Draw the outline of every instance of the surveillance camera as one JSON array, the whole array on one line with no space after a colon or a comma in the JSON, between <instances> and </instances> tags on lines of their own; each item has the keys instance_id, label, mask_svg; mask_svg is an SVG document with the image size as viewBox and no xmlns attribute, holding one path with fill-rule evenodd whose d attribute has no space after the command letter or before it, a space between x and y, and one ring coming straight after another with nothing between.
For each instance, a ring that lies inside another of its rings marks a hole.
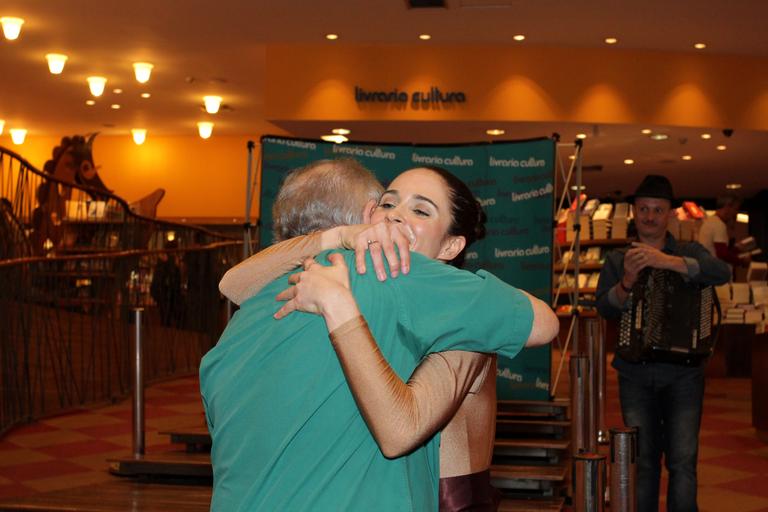
<instances>
[{"instance_id":1,"label":"surveillance camera","mask_svg":"<svg viewBox=\"0 0 768 512\"><path fill-rule=\"evenodd\" d=\"M725 137L730 137L733 135L734 131L733 129L727 128L725 129L723 129L722 132Z\"/></svg>"}]
</instances>

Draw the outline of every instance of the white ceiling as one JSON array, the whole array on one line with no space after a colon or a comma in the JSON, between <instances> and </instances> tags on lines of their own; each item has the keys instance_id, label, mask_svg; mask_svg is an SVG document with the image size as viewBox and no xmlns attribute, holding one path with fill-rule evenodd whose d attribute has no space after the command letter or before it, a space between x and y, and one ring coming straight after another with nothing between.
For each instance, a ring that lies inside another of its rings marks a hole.
<instances>
[{"instance_id":1,"label":"white ceiling","mask_svg":"<svg viewBox=\"0 0 768 512\"><path fill-rule=\"evenodd\" d=\"M215 135L258 134L283 129L297 136L316 138L334 125L314 122L270 124L262 115L265 49L270 43L287 42L326 44L391 43L517 45L511 37L518 33L526 34L525 46L602 47L605 36L619 37L618 48L695 52L693 42L706 41L709 53L768 57L768 37L764 28L768 17L768 1L645 0L641 1L589 0L447 0L448 9L408 9L405 0L217 0L137 0L127 1L53 0L4 0L0 6L0 16L14 15L27 19L19 41L0 40L0 119L29 128L31 134L59 135L97 131L108 134L127 134L130 128L143 125L156 134L194 134L194 123L204 117L199 107L200 97L208 92L222 95L231 109L217 117ZM726 181L742 182L747 196L768 185L763 175L768 161L768 133L738 131L727 141L716 126L711 141L700 140L701 129L654 127L671 135L667 141L654 143L639 133L640 126L580 125L561 123L505 123L494 125L507 131L504 138L519 138L560 133L566 141L582 130L590 135L585 144L585 165L603 164L604 171L584 176L587 183L597 195L633 188L641 175L651 171L667 173L690 195L718 195ZM347 123L355 140L430 142L462 142L487 140L485 123ZM108 78L107 93L91 108L84 103L89 97L85 76L101 73ZM62 76L49 75L43 55L49 52L63 52L71 56ZM156 65L151 81L143 87L133 79L131 63L140 59ZM330 43L323 38L328 31L340 34L340 41ZM418 42L416 35L426 32L434 37L427 43ZM726 152L715 151L716 142L728 144ZM695 156L689 163L679 159L687 152ZM637 162L630 168L622 163L626 157ZM138 97L145 90L153 95L148 100ZM116 86L125 90L120 96L111 92ZM111 110L111 103L120 103L121 110ZM0 144L8 145L7 135L1 136Z\"/></svg>"}]
</instances>

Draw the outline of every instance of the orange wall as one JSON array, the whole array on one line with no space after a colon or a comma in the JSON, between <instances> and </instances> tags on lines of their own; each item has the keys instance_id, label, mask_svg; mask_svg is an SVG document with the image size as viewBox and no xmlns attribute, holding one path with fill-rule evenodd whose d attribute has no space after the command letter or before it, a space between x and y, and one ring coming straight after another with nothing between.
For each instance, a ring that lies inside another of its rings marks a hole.
<instances>
[{"instance_id":1,"label":"orange wall","mask_svg":"<svg viewBox=\"0 0 768 512\"><path fill-rule=\"evenodd\" d=\"M247 162L246 142L251 139L258 143L259 136L215 136L206 141L196 136L154 136L150 133L144 145L136 146L129 136L98 136L94 143L94 159L104 183L118 195L130 202L144 196L157 188L165 188L166 194L159 206L158 217L240 218L244 217ZM0 138L0 143L19 154L40 170L50 157L52 149L60 142L60 137L41 137L29 136L23 145L15 146L5 137ZM251 215L258 212L258 205L255 201ZM258 152L254 159L258 162Z\"/></svg>"},{"instance_id":2,"label":"orange wall","mask_svg":"<svg viewBox=\"0 0 768 512\"><path fill-rule=\"evenodd\" d=\"M763 58L611 49L518 48L477 46L345 46L273 45L267 48L267 77L292 77L288 80L268 79L266 85L266 117L270 120L486 120L586 122L728 127L743 129L768 130L768 59ZM449 107L422 109L390 104L357 104L354 99L355 84L370 90L428 90L430 86L438 86L444 91L463 91L468 97L466 104Z\"/></svg>"}]
</instances>

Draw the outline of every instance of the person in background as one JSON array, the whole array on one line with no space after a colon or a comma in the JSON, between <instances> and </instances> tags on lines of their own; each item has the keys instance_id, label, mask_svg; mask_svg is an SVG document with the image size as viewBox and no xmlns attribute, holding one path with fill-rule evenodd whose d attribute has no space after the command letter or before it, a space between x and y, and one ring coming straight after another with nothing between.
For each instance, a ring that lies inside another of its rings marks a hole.
<instances>
[{"instance_id":1,"label":"person in background","mask_svg":"<svg viewBox=\"0 0 768 512\"><path fill-rule=\"evenodd\" d=\"M697 510L697 471L698 441L704 392L704 360L689 359L684 363L673 363L650 359L637 362L628 361L616 354L612 366L618 371L620 402L624 424L638 429L637 492L638 512L653 512L658 510L662 454L669 476L666 506L669 512L692 512ZM701 244L694 242L685 243L676 241L666 229L673 213L674 196L672 186L667 177L648 174L638 187L634 197L634 213L638 240L627 249L614 250L608 253L598 281L597 294L597 310L604 318L617 319L628 305L630 295L642 271L649 267L677 272L692 282L704 285L722 284L730 279L730 270L725 263L711 255Z\"/></svg>"},{"instance_id":2,"label":"person in background","mask_svg":"<svg viewBox=\"0 0 768 512\"><path fill-rule=\"evenodd\" d=\"M741 266L748 263L748 259L739 258L739 251L731 242L732 238L731 233L742 202L740 198L734 195L728 195L717 198L717 209L714 215L708 216L703 222L698 235L698 241L714 256L733 266Z\"/></svg>"}]
</instances>

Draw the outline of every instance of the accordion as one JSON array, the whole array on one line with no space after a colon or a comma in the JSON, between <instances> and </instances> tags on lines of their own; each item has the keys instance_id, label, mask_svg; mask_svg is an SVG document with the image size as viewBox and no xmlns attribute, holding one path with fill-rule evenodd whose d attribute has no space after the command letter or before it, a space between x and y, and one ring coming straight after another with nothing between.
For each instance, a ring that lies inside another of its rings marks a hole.
<instances>
[{"instance_id":1,"label":"accordion","mask_svg":"<svg viewBox=\"0 0 768 512\"><path fill-rule=\"evenodd\" d=\"M647 268L642 271L627 300L626 308L620 319L617 348L617 354L627 361L634 362L649 361L696 365L713 353L718 326L714 325L716 310L718 325L720 317L720 307L713 287L686 282L680 273L668 270Z\"/></svg>"}]
</instances>

